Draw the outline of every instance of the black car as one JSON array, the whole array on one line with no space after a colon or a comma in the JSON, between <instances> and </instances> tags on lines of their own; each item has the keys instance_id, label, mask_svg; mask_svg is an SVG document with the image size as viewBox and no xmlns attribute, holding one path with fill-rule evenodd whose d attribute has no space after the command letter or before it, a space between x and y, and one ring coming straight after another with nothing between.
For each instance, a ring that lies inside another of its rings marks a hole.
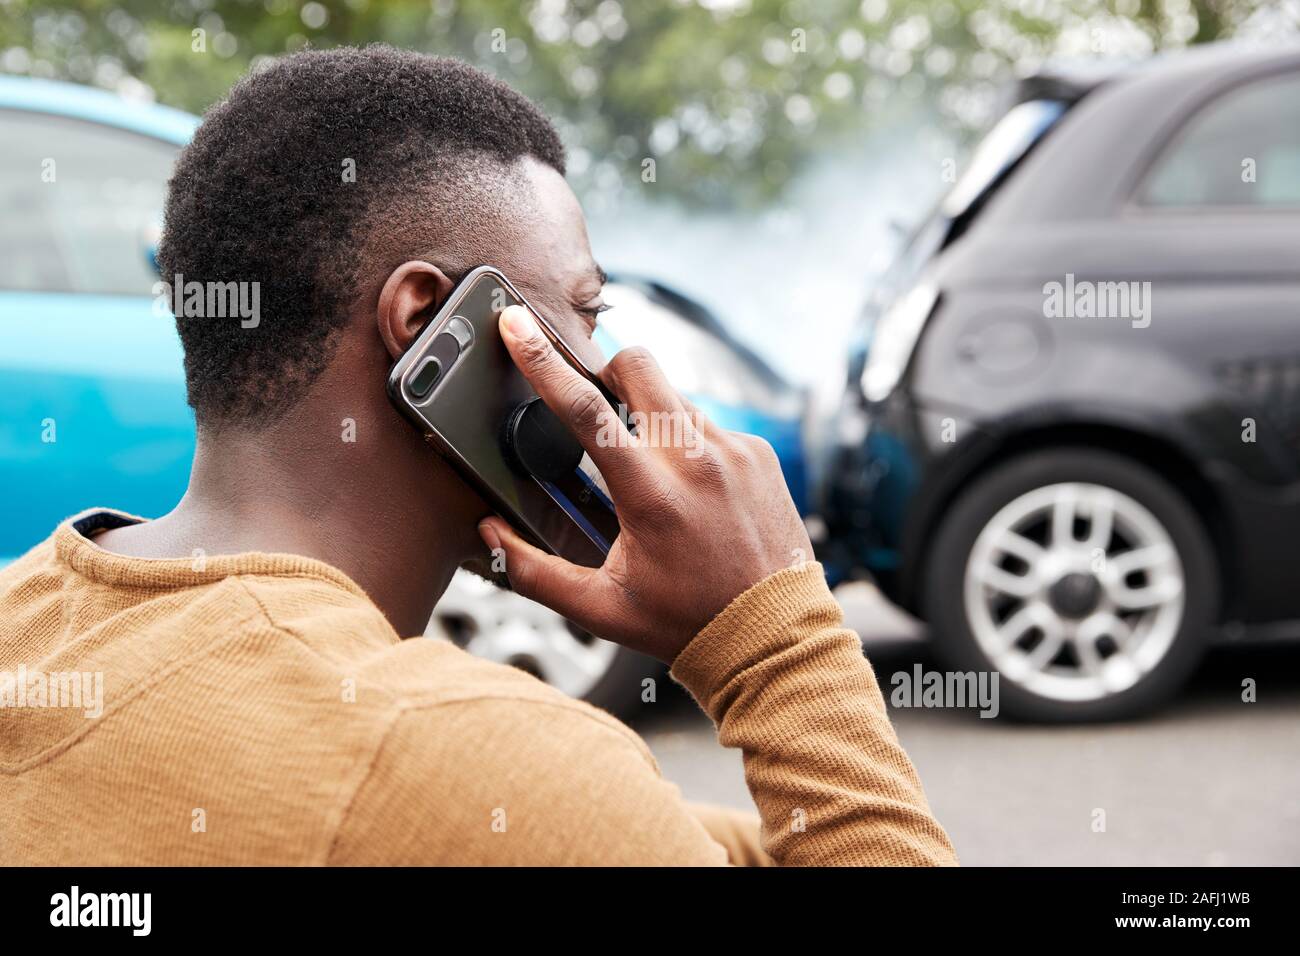
<instances>
[{"instance_id":1,"label":"black car","mask_svg":"<svg viewBox=\"0 0 1300 956\"><path fill-rule=\"evenodd\" d=\"M1300 634L1300 53L1210 49L1103 74L1061 71L1021 82L1013 105L980 146L949 194L910 238L868 307L840 421L825 509L836 563L870 571L887 596L925 621L947 667L998 672L1004 711L1039 720L1113 719L1147 709L1176 691L1211 641Z\"/></svg>"}]
</instances>

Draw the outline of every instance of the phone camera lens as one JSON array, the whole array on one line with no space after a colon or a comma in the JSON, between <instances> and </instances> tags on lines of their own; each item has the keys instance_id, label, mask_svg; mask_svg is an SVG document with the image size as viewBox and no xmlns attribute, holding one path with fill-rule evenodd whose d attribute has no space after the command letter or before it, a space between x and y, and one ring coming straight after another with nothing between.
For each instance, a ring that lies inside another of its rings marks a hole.
<instances>
[{"instance_id":1,"label":"phone camera lens","mask_svg":"<svg viewBox=\"0 0 1300 956\"><path fill-rule=\"evenodd\" d=\"M472 342L473 336L472 324L462 316L456 315L451 318L446 327L446 333L452 335L462 352Z\"/></svg>"},{"instance_id":2,"label":"phone camera lens","mask_svg":"<svg viewBox=\"0 0 1300 956\"><path fill-rule=\"evenodd\" d=\"M413 397L419 399L428 395L442 374L442 365L436 357L428 357L409 378L407 386L408 390Z\"/></svg>"}]
</instances>

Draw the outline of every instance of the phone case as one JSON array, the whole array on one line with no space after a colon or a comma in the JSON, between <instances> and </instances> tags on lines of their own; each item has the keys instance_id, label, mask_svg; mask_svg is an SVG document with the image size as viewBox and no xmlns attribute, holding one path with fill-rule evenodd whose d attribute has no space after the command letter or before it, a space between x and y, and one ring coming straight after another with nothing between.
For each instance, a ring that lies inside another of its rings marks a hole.
<instances>
[{"instance_id":1,"label":"phone case","mask_svg":"<svg viewBox=\"0 0 1300 956\"><path fill-rule=\"evenodd\" d=\"M512 423L522 405L539 398L511 359L498 330L498 313L511 304L527 306L559 351L584 377L595 380L554 331L495 268L479 267L465 276L431 322L394 366L388 381L389 398L453 466L507 521L535 544L576 563L599 567L618 533L617 517L599 472L566 432L557 443L572 442L576 466L558 469L536 468L542 475L531 472L511 445ZM427 381L436 376L434 384L425 392Z\"/></svg>"}]
</instances>

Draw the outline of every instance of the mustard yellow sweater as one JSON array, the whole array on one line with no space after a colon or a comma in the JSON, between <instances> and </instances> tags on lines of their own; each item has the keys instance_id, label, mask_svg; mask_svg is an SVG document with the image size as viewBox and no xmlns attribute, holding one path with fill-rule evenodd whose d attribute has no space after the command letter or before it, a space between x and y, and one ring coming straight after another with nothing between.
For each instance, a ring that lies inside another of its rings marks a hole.
<instances>
[{"instance_id":1,"label":"mustard yellow sweater","mask_svg":"<svg viewBox=\"0 0 1300 956\"><path fill-rule=\"evenodd\" d=\"M625 725L515 669L482 661L441 640L401 640L363 591L336 568L292 555L244 554L196 561L127 559L98 548L89 537L123 519L102 510L72 520L0 574L0 864L715 864L759 860L735 838L735 821L692 809L663 778L643 741ZM763 820L762 846L777 864L954 864L949 839L929 811L919 780L890 726L876 681L815 564L777 573L735 600L679 655L672 672L716 723L722 743L743 750L747 781Z\"/></svg>"}]
</instances>

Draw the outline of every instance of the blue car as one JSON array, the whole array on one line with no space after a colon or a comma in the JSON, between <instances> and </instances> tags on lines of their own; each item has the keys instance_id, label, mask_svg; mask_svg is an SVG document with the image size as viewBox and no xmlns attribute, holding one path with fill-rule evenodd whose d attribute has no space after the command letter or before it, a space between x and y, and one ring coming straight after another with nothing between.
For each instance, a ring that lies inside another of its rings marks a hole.
<instances>
[{"instance_id":1,"label":"blue car","mask_svg":"<svg viewBox=\"0 0 1300 956\"><path fill-rule=\"evenodd\" d=\"M0 76L0 206L6 213L0 224L0 483L13 505L0 528L0 566L27 551L69 515L99 504L153 517L169 511L186 489L194 442L194 422L185 397L181 348L171 315L156 303L154 254L168 179L177 155L199 125L197 117L167 107L127 102L106 92L50 81ZM632 344L649 347L676 385L722 427L760 434L776 448L797 504L806 501L802 439L803 397L742 346L702 307L654 281L622 275L611 280L604 297L614 310L604 316L596 340L607 355ZM429 629L481 655L530 670L567 692L617 711L636 701L647 661L581 632L547 609L460 574L440 603Z\"/></svg>"}]
</instances>

